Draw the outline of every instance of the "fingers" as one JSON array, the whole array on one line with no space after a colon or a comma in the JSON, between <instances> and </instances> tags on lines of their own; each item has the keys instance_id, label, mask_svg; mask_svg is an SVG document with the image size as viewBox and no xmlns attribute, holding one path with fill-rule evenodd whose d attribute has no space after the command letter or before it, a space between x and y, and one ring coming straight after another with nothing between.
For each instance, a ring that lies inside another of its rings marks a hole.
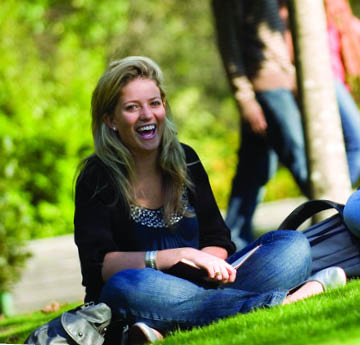
<instances>
[{"instance_id":1,"label":"fingers","mask_svg":"<svg viewBox=\"0 0 360 345\"><path fill-rule=\"evenodd\" d=\"M266 135L267 125L267 123L264 117L262 116L257 116L259 117L255 117L250 124L251 128L253 132L259 135L264 136Z\"/></svg>"},{"instance_id":2,"label":"fingers","mask_svg":"<svg viewBox=\"0 0 360 345\"><path fill-rule=\"evenodd\" d=\"M208 267L209 277L212 280L218 281L223 283L234 282L236 277L236 270L230 265L227 262L221 260L214 262L210 262Z\"/></svg>"},{"instance_id":3,"label":"fingers","mask_svg":"<svg viewBox=\"0 0 360 345\"><path fill-rule=\"evenodd\" d=\"M236 271L231 265L221 258L207 253L202 251L196 251L193 256L188 259L192 261L199 267L206 270L208 273L206 280L209 280L224 283L231 283L235 281L236 277Z\"/></svg>"}]
</instances>

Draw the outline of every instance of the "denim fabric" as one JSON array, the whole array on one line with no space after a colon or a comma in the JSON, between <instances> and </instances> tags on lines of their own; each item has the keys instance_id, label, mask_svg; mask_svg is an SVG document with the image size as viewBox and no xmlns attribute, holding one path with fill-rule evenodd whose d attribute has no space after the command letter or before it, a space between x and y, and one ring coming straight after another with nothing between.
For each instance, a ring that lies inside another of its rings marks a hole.
<instances>
[{"instance_id":1,"label":"denim fabric","mask_svg":"<svg viewBox=\"0 0 360 345\"><path fill-rule=\"evenodd\" d=\"M353 193L352 194L347 201L344 208L343 214L345 223L349 229L354 235L360 239L360 189L359 189Z\"/></svg>"},{"instance_id":2,"label":"denim fabric","mask_svg":"<svg viewBox=\"0 0 360 345\"><path fill-rule=\"evenodd\" d=\"M231 262L261 242L263 246L238 269L237 278L234 283L211 288L200 285L150 268L140 269L129 269L117 273L110 278L103 288L100 300L110 306L115 317L130 323L141 321L150 326L165 332L179 327L184 329L208 324L218 319L239 313L246 313L258 307L271 307L282 303L289 289L299 285L309 277L311 269L311 257L309 244L303 234L295 231L277 231L266 234L240 252L227 259Z\"/></svg>"},{"instance_id":3,"label":"denim fabric","mask_svg":"<svg viewBox=\"0 0 360 345\"><path fill-rule=\"evenodd\" d=\"M352 185L355 185L358 181L360 177L360 113L358 108L347 88L342 82L336 80L335 84L336 94L343 132L346 152L349 169L350 177Z\"/></svg>"},{"instance_id":4,"label":"denim fabric","mask_svg":"<svg viewBox=\"0 0 360 345\"><path fill-rule=\"evenodd\" d=\"M262 188L276 170L278 160L289 169L303 192L307 195L307 181L308 175L303 132L300 114L294 98L290 90L282 89L277 89L256 93L257 100L263 109L268 125L267 134L265 138L259 136L250 131L246 126L242 126L240 148L238 154L238 163L232 186L226 218L226 222L232 233L232 239L239 249L241 246L240 238L248 242L254 239L251 227L252 219L257 204L262 198Z\"/></svg>"}]
</instances>

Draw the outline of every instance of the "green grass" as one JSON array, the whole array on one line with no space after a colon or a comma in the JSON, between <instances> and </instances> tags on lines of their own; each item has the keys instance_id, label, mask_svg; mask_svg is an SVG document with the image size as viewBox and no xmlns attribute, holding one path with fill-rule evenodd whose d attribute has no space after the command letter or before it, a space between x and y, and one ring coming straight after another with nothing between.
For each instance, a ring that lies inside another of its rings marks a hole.
<instances>
[{"instance_id":1,"label":"green grass","mask_svg":"<svg viewBox=\"0 0 360 345\"><path fill-rule=\"evenodd\" d=\"M168 336L158 344L173 345L183 344L190 345L227 345L236 344L257 345L261 344L272 345L281 345L285 344L294 345L334 345L343 344L347 345L360 344L360 280L355 280L348 283L346 287L333 290L297 303L285 306L281 306L270 309L261 309L248 314L240 314L234 317L222 320L209 326L184 332L178 331ZM0 321L0 343L21 343L32 329L52 318L58 314L47 314L36 313L11 318ZM67 306L63 310L68 309L74 306Z\"/></svg>"},{"instance_id":2,"label":"green grass","mask_svg":"<svg viewBox=\"0 0 360 345\"><path fill-rule=\"evenodd\" d=\"M65 311L76 307L79 303L74 303L61 307L59 311L50 313L44 313L40 311L29 314L19 315L12 317L4 318L0 320L0 343L11 344L22 344L30 333L35 329L45 323L51 320Z\"/></svg>"}]
</instances>

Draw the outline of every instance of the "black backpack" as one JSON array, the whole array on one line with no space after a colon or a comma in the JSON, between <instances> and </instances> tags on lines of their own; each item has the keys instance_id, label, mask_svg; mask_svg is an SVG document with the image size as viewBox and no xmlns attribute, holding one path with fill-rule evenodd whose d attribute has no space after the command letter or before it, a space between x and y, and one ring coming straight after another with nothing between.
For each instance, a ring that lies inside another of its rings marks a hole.
<instances>
[{"instance_id":1,"label":"black backpack","mask_svg":"<svg viewBox=\"0 0 360 345\"><path fill-rule=\"evenodd\" d=\"M289 215L281 224L277 230L297 230L299 226L318 212L329 209L335 209L338 213L302 231L308 239L310 243L313 262L312 271L314 273L324 268L332 266L338 266L343 268L349 278L354 277L360 277L360 239L352 234L346 225L343 216L344 205L327 200L311 200L302 204L293 211Z\"/></svg>"}]
</instances>

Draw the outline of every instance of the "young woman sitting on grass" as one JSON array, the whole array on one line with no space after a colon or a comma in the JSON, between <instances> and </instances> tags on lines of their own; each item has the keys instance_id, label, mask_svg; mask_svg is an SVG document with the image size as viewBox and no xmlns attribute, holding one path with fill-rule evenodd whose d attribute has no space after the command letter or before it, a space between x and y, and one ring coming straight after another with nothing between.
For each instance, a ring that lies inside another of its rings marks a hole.
<instances>
[{"instance_id":1,"label":"young woman sitting on grass","mask_svg":"<svg viewBox=\"0 0 360 345\"><path fill-rule=\"evenodd\" d=\"M75 240L78 247L87 302L104 302L112 308L113 318L130 326L129 344L144 343L162 338L165 333L178 328L185 329L208 324L218 319L239 313L246 313L256 308L287 304L322 292L328 288L345 284L346 276L342 269L334 267L319 272L310 278L311 260L309 243L301 233L294 231L279 231L269 232L237 253L217 206L205 170L195 151L189 146L179 143L174 126L169 119L170 111L166 101L162 73L156 63L145 57L128 57L111 63L98 82L92 97L92 125L95 153L85 160L76 185ZM166 273L175 263L184 258L207 271L207 276L202 282L194 282ZM236 271L230 263L260 244L260 248Z\"/></svg>"}]
</instances>

